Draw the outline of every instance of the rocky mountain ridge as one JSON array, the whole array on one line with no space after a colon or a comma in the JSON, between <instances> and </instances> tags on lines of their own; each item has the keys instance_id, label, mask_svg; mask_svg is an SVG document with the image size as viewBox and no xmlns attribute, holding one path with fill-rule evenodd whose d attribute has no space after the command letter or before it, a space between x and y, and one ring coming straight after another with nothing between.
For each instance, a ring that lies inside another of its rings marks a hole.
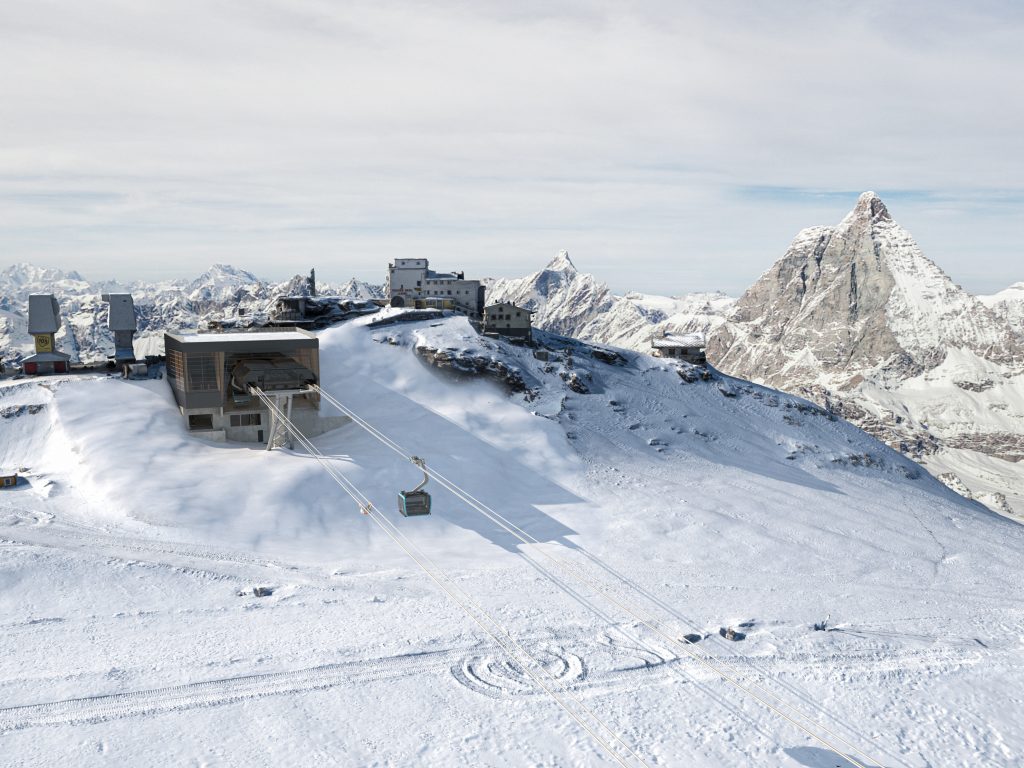
<instances>
[{"instance_id":1,"label":"rocky mountain ridge","mask_svg":"<svg viewBox=\"0 0 1024 768\"><path fill-rule=\"evenodd\" d=\"M726 321L709 337L708 358L725 372L812 398L917 460L953 486L1003 512L1024 510L1024 341L1011 321L1013 302L1009 296L992 301L968 294L922 253L910 234L896 223L879 197L870 191L861 195L854 209L836 227L813 227L800 232L782 257L739 299Z\"/></svg>"},{"instance_id":2,"label":"rocky mountain ridge","mask_svg":"<svg viewBox=\"0 0 1024 768\"><path fill-rule=\"evenodd\" d=\"M665 331L677 333L708 333L720 324L735 300L721 292L696 293L677 297L667 297L638 293L614 295L608 287L590 274L579 272L566 251L561 251L545 268L523 278L493 280L488 286L488 301L506 301L534 310L533 323L538 328L570 337L649 352L651 335Z\"/></svg>"}]
</instances>

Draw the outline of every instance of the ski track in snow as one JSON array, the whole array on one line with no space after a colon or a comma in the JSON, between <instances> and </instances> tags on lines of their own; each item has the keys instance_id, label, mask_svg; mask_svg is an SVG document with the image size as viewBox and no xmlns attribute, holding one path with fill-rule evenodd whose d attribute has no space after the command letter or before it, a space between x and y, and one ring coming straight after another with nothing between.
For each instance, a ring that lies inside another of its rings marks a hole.
<instances>
[{"instance_id":1,"label":"ski track in snow","mask_svg":"<svg viewBox=\"0 0 1024 768\"><path fill-rule=\"evenodd\" d=\"M425 651L389 657L323 665L297 670L238 676L162 688L92 696L35 704L0 708L0 733L34 727L97 722L228 704L247 699L300 693L331 688L357 687L368 682L429 675L435 677L447 671L456 682L475 693L497 699L525 696L540 697L544 695L524 671L491 646L479 645L472 648ZM697 669L687 658L671 657L649 661L630 654L628 665L601 671L589 670L584 659L565 648L604 650L603 657L615 646L600 646L591 638L536 639L534 653L554 683L554 690L634 689L644 685L681 684L678 672L704 684L717 679L705 670ZM735 666L753 666L774 673L811 664L806 673L809 677L881 679L916 670L939 676L979 663L980 655L957 650L958 646L977 650L975 643L955 641L941 650L925 649L890 654L870 651L823 660L811 654L788 654L776 658L730 659ZM842 630L855 635L869 635L867 631Z\"/></svg>"}]
</instances>

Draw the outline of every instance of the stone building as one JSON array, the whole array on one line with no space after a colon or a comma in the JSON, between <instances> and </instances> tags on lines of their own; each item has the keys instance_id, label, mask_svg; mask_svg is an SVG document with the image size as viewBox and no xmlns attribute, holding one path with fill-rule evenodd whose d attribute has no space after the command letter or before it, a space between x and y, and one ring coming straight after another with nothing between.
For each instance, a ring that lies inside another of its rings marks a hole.
<instances>
[{"instance_id":1,"label":"stone building","mask_svg":"<svg viewBox=\"0 0 1024 768\"><path fill-rule=\"evenodd\" d=\"M502 302L487 306L484 311L483 322L484 333L494 333L499 335L532 340L532 332L531 315L535 312L506 302Z\"/></svg>"},{"instance_id":2,"label":"stone building","mask_svg":"<svg viewBox=\"0 0 1024 768\"><path fill-rule=\"evenodd\" d=\"M652 352L654 356L665 358L680 359L693 364L701 365L706 363L705 344L705 337L701 334L673 334L668 332L652 338Z\"/></svg>"}]
</instances>

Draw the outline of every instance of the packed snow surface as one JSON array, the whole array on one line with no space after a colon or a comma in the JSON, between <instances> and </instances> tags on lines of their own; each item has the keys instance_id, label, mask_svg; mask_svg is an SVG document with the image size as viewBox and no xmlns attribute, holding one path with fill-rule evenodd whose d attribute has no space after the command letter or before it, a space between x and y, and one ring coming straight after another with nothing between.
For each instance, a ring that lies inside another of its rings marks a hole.
<instances>
[{"instance_id":1,"label":"packed snow surface","mask_svg":"<svg viewBox=\"0 0 1024 768\"><path fill-rule=\"evenodd\" d=\"M864 753L858 760L872 766L1011 765L1024 753L1024 574L1020 568L1024 529L951 492L903 457L806 401L700 369L540 334L544 354L479 337L463 318L369 328L360 320L321 333L322 386L377 427L544 544L527 546L433 482L434 514L408 520L395 513L396 491L416 485L420 472L353 423L314 440L327 460L538 660L553 693L584 705L637 753L628 765L851 765L624 611L638 610L673 638L694 635L693 653L709 653L737 679L769 692ZM592 766L618 764L422 572L341 490L307 452L203 442L186 434L166 382L68 376L0 385L0 465L26 467L23 485L0 493L0 762L11 766L200 765ZM445 350L449 360L492 360L518 371L527 390L515 395L470 375L455 377L426 365L416 350ZM745 639L730 643L719 634L730 627Z\"/></svg>"}]
</instances>

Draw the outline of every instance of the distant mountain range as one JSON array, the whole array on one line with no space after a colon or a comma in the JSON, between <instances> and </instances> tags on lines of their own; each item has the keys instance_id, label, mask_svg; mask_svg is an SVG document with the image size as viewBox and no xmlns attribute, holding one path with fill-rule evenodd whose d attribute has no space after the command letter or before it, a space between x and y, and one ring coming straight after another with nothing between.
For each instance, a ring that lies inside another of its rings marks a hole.
<instances>
[{"instance_id":1,"label":"distant mountain range","mask_svg":"<svg viewBox=\"0 0 1024 768\"><path fill-rule=\"evenodd\" d=\"M154 283L138 282L123 284L112 281L89 282L78 273L18 264L0 272L0 352L7 361L14 361L32 352L32 341L27 332L27 297L32 292L53 292L60 302L63 326L57 337L58 346L71 355L73 362L104 362L113 351L113 340L107 328L107 305L99 298L103 292L127 291L133 295L139 327L135 344L136 356L163 353L163 331L195 329L215 323L237 326L256 325L266 322L277 299L285 295L306 295L309 290L307 278L300 274L282 283L266 282L247 271L218 263L193 280L179 280ZM342 285L317 284L317 294L323 296L331 295L365 299L380 296L382 288L353 279Z\"/></svg>"}]
</instances>

